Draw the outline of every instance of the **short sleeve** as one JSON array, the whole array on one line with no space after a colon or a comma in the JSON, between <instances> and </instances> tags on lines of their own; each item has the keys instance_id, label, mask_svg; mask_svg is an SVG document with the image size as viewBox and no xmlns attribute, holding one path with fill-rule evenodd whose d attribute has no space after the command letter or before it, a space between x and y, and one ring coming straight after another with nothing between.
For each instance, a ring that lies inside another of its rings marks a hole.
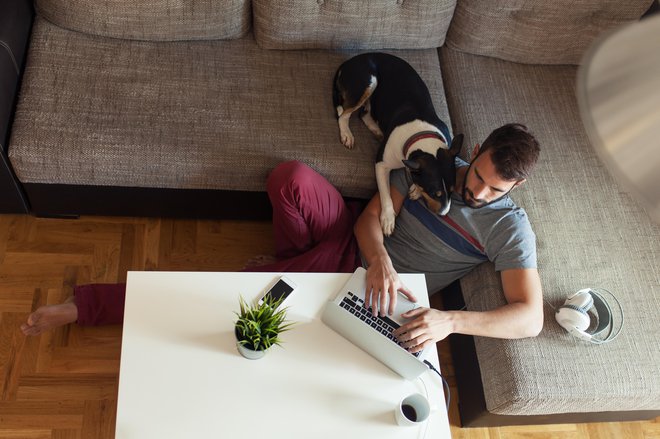
<instances>
[{"instance_id":1,"label":"short sleeve","mask_svg":"<svg viewBox=\"0 0 660 439\"><path fill-rule=\"evenodd\" d=\"M531 268L537 268L536 238L528 218L523 209L519 208L515 208L498 222L489 236L486 249L489 258L495 265L496 271L502 271L510 269Z\"/></svg>"},{"instance_id":2,"label":"short sleeve","mask_svg":"<svg viewBox=\"0 0 660 439\"><path fill-rule=\"evenodd\" d=\"M409 185L408 180L406 174L405 168L402 168L394 170L390 173L390 185L395 188L398 192L404 196L408 194Z\"/></svg>"}]
</instances>

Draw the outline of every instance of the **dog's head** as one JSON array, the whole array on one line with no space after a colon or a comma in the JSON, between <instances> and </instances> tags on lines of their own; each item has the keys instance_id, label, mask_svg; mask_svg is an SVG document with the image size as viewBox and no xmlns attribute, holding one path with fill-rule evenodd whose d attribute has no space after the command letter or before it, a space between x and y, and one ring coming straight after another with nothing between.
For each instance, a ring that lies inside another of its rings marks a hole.
<instances>
[{"instance_id":1,"label":"dog's head","mask_svg":"<svg viewBox=\"0 0 660 439\"><path fill-rule=\"evenodd\" d=\"M414 184L422 189L422 194L429 208L440 215L447 215L451 206L451 195L455 189L456 175L455 157L459 154L463 143L464 134L458 134L453 139L449 148L439 148L435 157L431 154L421 151L415 151L411 153L409 159L402 161L408 170Z\"/></svg>"}]
</instances>

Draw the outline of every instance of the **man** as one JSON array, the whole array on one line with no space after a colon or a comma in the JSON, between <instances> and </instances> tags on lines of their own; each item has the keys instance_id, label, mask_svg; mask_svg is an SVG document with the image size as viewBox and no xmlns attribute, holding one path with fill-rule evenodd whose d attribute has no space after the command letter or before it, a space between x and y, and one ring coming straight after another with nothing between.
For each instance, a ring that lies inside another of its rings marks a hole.
<instances>
[{"instance_id":1,"label":"man","mask_svg":"<svg viewBox=\"0 0 660 439\"><path fill-rule=\"evenodd\" d=\"M367 264L367 297L373 310L385 314L384 299L388 295L394 301L398 290L410 297L410 293L400 282L397 271L426 273L429 291L434 292L464 275L481 262L492 260L501 275L503 289L507 304L500 308L485 312L448 312L420 307L403 315L414 320L398 329L396 334L406 347L415 352L454 333L502 338L521 338L538 335L543 323L541 284L536 266L535 238L525 212L514 205L508 195L511 190L524 182L538 159L539 151L538 142L522 124L510 124L494 130L482 145L474 148L470 166L463 162L457 170L456 192L452 197L452 208L446 217L436 216L419 203L406 198L408 184L402 171L392 177L392 197L397 217L396 228L391 238L384 239L379 230L380 202L378 196L373 198L356 224L355 231L361 253Z\"/></svg>"},{"instance_id":2,"label":"man","mask_svg":"<svg viewBox=\"0 0 660 439\"><path fill-rule=\"evenodd\" d=\"M540 332L543 320L541 288L536 265L535 238L525 212L513 204L507 194L526 180L539 155L538 142L522 124L508 124L492 132L483 144L473 149L471 165L461 161L457 170L457 191L453 194L452 208L446 217L440 217L426 209L423 199L413 201L406 198L409 184L404 169L393 172L391 194L398 217L395 230L391 237L384 238L379 224L380 200L376 193L356 222L356 210L346 205L338 191L316 172L296 161L283 163L274 169L267 182L267 190L273 206L273 223L276 252L276 262L247 270L282 272L290 271L351 272L364 261L367 266L367 302L375 313L392 312L398 290L414 301L414 296L400 281L397 271L426 273L429 291L435 292L486 260L491 260L501 274L503 290L508 303L503 307L487 312L449 312L419 307L406 315L414 320L398 329L397 335L413 353L453 333L512 338L535 336ZM84 285L74 289L75 297L62 304L38 308L21 327L25 335L34 335L60 325L75 322L88 325L122 323L125 289L124 285ZM389 311L384 308L389 295Z\"/></svg>"}]
</instances>

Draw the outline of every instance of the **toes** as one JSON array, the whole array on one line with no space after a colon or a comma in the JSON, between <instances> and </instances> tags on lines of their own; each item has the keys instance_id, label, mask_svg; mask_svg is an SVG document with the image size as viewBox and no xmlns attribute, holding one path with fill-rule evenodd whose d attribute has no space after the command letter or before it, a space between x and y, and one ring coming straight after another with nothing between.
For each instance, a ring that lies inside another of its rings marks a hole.
<instances>
[{"instance_id":1,"label":"toes","mask_svg":"<svg viewBox=\"0 0 660 439\"><path fill-rule=\"evenodd\" d=\"M32 336L40 334L42 332L41 328L33 326L31 326L27 324L22 324L20 328L24 335L28 336Z\"/></svg>"},{"instance_id":2,"label":"toes","mask_svg":"<svg viewBox=\"0 0 660 439\"><path fill-rule=\"evenodd\" d=\"M343 132L345 133L341 133L341 141L344 146L349 149L352 149L354 145L354 138L352 134L351 133L347 133Z\"/></svg>"}]
</instances>

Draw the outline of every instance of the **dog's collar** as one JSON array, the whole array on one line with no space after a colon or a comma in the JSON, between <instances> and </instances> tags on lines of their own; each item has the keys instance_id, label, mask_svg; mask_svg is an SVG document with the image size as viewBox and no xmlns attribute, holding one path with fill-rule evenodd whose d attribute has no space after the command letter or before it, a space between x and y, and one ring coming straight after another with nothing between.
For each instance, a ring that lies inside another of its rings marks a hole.
<instances>
[{"instance_id":1,"label":"dog's collar","mask_svg":"<svg viewBox=\"0 0 660 439\"><path fill-rule=\"evenodd\" d=\"M439 139L445 143L447 142L443 135L435 131L422 131L417 133L412 136L404 143L403 148L403 156L407 157L408 152L412 145L418 141L429 138L435 138Z\"/></svg>"}]
</instances>

